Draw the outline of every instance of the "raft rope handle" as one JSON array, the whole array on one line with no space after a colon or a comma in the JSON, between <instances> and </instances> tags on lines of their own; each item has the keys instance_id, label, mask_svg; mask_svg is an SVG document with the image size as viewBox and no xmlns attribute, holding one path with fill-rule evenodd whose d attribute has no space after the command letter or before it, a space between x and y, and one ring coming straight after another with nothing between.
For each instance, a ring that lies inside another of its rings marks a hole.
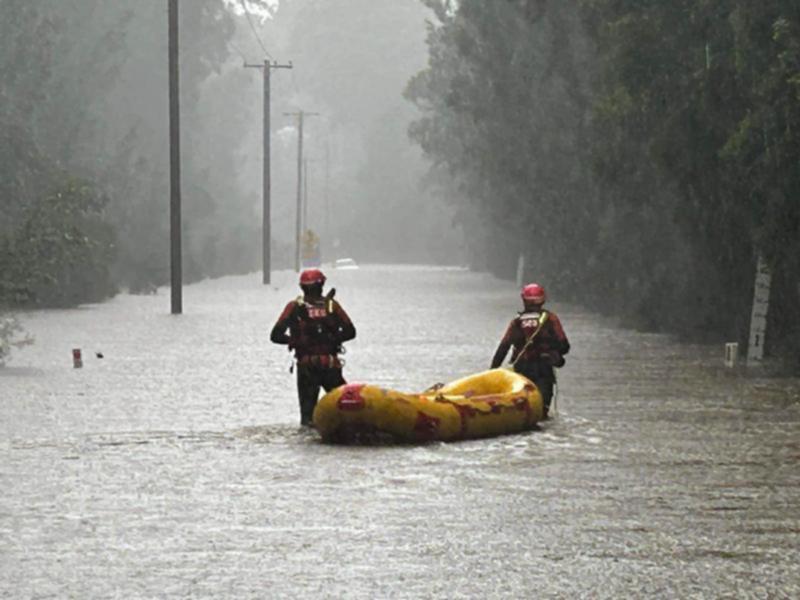
<instances>
[{"instance_id":1,"label":"raft rope handle","mask_svg":"<svg viewBox=\"0 0 800 600\"><path fill-rule=\"evenodd\" d=\"M548 318L549 314L547 311L542 311L542 316L541 316L539 324L536 329L526 341L525 345L522 348L516 357L511 363L511 367L515 367L517 363L527 350L529 346L533 341L535 337L539 334Z\"/></svg>"}]
</instances>

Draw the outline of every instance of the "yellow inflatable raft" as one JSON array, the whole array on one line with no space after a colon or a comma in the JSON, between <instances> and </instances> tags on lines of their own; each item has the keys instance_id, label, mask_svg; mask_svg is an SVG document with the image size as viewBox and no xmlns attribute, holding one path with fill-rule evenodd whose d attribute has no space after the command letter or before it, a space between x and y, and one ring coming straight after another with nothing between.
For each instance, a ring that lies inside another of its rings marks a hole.
<instances>
[{"instance_id":1,"label":"yellow inflatable raft","mask_svg":"<svg viewBox=\"0 0 800 600\"><path fill-rule=\"evenodd\" d=\"M405 442L446 441L495 436L529 429L543 418L543 404L541 395L535 385L525 377L507 369L494 369L457 380L440 387L435 387L418 394L403 393L367 384L351 383L332 390L319 401L313 415L314 424L324 441L342 443L365 439L386 437Z\"/></svg>"}]
</instances>

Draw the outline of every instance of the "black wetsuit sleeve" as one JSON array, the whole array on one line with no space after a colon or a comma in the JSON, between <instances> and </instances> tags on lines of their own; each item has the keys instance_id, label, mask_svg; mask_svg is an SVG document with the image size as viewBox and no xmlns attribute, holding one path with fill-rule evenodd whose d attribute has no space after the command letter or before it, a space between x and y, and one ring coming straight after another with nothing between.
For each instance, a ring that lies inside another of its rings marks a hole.
<instances>
[{"instance_id":1,"label":"black wetsuit sleeve","mask_svg":"<svg viewBox=\"0 0 800 600\"><path fill-rule=\"evenodd\" d=\"M564 330L559 318L555 315L551 313L551 321L550 321L556 343L556 350L563 355L567 355L570 349L570 344Z\"/></svg>"},{"instance_id":2,"label":"black wetsuit sleeve","mask_svg":"<svg viewBox=\"0 0 800 600\"><path fill-rule=\"evenodd\" d=\"M513 321L508 327L496 350L492 360L490 368L494 369L501 366L511 346L511 342Z\"/></svg>"},{"instance_id":3,"label":"black wetsuit sleeve","mask_svg":"<svg viewBox=\"0 0 800 600\"><path fill-rule=\"evenodd\" d=\"M291 320L295 306L295 302L289 302L281 314L273 327L270 335L270 339L273 343L285 345L290 344L291 337L287 331L289 329Z\"/></svg>"},{"instance_id":4,"label":"black wetsuit sleeve","mask_svg":"<svg viewBox=\"0 0 800 600\"><path fill-rule=\"evenodd\" d=\"M342 343L354 339L356 336L356 329L349 317L342 307L338 303L334 303L334 314L336 315L338 323L337 328L337 342Z\"/></svg>"}]
</instances>

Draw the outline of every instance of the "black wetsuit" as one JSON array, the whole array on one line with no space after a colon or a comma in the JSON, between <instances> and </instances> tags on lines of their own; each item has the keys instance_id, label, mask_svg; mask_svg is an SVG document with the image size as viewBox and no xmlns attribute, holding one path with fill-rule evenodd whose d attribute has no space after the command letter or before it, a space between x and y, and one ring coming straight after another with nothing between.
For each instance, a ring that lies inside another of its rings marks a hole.
<instances>
[{"instance_id":1,"label":"black wetsuit","mask_svg":"<svg viewBox=\"0 0 800 600\"><path fill-rule=\"evenodd\" d=\"M287 304L272 330L270 338L272 342L279 344L287 344L294 350L297 363L297 386L302 425L311 425L313 418L313 412L319 396L320 387L328 391L346 383L342 374L342 362L339 358L342 343L355 338L356 330L345 311L335 300L322 297L313 297L305 296Z\"/></svg>"}]
</instances>

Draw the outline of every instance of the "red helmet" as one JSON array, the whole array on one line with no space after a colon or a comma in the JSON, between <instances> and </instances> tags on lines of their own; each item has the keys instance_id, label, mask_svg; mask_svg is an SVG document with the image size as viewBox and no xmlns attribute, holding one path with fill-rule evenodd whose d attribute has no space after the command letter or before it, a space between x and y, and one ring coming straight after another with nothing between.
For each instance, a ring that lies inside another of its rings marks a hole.
<instances>
[{"instance_id":1,"label":"red helmet","mask_svg":"<svg viewBox=\"0 0 800 600\"><path fill-rule=\"evenodd\" d=\"M536 283L532 283L523 287L521 294L522 301L540 305L544 303L546 299L545 289L540 285Z\"/></svg>"},{"instance_id":2,"label":"red helmet","mask_svg":"<svg viewBox=\"0 0 800 600\"><path fill-rule=\"evenodd\" d=\"M304 286L311 285L319 283L324 285L326 278L322 271L318 269L306 269L301 273L299 282L300 286Z\"/></svg>"}]
</instances>

